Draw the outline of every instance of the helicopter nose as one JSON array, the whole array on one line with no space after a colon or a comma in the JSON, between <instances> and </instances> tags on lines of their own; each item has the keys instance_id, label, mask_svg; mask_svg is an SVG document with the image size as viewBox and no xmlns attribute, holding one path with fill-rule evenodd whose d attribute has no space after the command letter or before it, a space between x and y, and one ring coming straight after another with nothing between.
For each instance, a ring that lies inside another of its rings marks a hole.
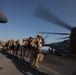
<instances>
[{"instance_id":1,"label":"helicopter nose","mask_svg":"<svg viewBox=\"0 0 76 75\"><path fill-rule=\"evenodd\" d=\"M7 23L8 21L7 17L6 17L2 11L0 11L0 23Z\"/></svg>"}]
</instances>

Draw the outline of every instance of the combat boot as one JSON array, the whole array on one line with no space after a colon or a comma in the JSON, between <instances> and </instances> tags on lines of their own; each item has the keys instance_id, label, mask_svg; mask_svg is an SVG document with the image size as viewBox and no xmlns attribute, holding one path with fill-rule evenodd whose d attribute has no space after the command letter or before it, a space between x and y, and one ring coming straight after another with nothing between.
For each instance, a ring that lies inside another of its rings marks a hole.
<instances>
[{"instance_id":1,"label":"combat boot","mask_svg":"<svg viewBox=\"0 0 76 75\"><path fill-rule=\"evenodd\" d=\"M34 65L35 68L39 68L39 65L37 64Z\"/></svg>"}]
</instances>

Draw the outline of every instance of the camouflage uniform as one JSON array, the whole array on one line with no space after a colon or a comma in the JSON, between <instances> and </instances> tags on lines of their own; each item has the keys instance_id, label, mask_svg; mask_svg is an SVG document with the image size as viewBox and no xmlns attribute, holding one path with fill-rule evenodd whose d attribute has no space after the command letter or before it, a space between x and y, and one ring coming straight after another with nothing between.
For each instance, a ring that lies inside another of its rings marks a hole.
<instances>
[{"instance_id":1,"label":"camouflage uniform","mask_svg":"<svg viewBox=\"0 0 76 75\"><path fill-rule=\"evenodd\" d=\"M35 52L36 47L37 49L36 42L36 38L33 38L31 42L30 43L30 65L33 65L34 56Z\"/></svg>"},{"instance_id":2,"label":"camouflage uniform","mask_svg":"<svg viewBox=\"0 0 76 75\"><path fill-rule=\"evenodd\" d=\"M38 34L37 38L34 38L31 43L32 47L31 50L32 48L30 58L30 63L32 66L34 62L34 66L38 68L39 68L38 64L39 56L40 52L41 54L42 42L42 35L40 35Z\"/></svg>"},{"instance_id":3,"label":"camouflage uniform","mask_svg":"<svg viewBox=\"0 0 76 75\"><path fill-rule=\"evenodd\" d=\"M18 40L14 42L14 53L15 55L15 52L17 57L18 53L20 45L20 40L18 38Z\"/></svg>"},{"instance_id":4,"label":"camouflage uniform","mask_svg":"<svg viewBox=\"0 0 76 75\"><path fill-rule=\"evenodd\" d=\"M27 45L28 47L28 38L24 38L23 40L22 47L23 59L24 59L25 54L27 57L28 50Z\"/></svg>"},{"instance_id":5,"label":"camouflage uniform","mask_svg":"<svg viewBox=\"0 0 76 75\"><path fill-rule=\"evenodd\" d=\"M6 43L5 41L4 50L8 50L7 51L8 54L10 50L10 41L9 39Z\"/></svg>"},{"instance_id":6,"label":"camouflage uniform","mask_svg":"<svg viewBox=\"0 0 76 75\"><path fill-rule=\"evenodd\" d=\"M14 56L14 39L11 39L10 44L10 54L13 54Z\"/></svg>"}]
</instances>

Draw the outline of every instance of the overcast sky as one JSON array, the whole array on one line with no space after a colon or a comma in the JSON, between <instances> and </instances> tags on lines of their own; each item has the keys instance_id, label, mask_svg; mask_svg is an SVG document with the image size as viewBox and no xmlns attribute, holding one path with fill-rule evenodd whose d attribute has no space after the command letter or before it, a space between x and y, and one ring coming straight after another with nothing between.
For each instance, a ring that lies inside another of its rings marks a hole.
<instances>
[{"instance_id":1,"label":"overcast sky","mask_svg":"<svg viewBox=\"0 0 76 75\"><path fill-rule=\"evenodd\" d=\"M59 32L70 33L70 30L60 27L50 22L48 22L44 20L38 18L32 15L37 7L40 5L44 6L47 9L51 12L58 16L59 18L73 27L76 26L76 0L0 0L0 10L7 16L8 20L9 21L5 24L1 24L0 22L0 40L6 41L12 38L16 40L19 39L22 41L23 38L26 37L31 37L29 36L36 37L34 36L38 34L37 32L41 31L52 32ZM47 37L46 41L47 43L60 41L62 40L58 40L55 38L65 37L67 36L61 35L48 35L48 39ZM45 34L44 35L45 38L47 35Z\"/></svg>"}]
</instances>

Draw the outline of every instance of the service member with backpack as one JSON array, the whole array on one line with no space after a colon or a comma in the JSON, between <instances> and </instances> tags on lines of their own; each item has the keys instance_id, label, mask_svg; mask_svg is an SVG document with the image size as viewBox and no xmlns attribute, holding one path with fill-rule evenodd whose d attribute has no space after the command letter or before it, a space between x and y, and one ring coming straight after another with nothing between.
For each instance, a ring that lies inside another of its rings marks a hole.
<instances>
[{"instance_id":1,"label":"service member with backpack","mask_svg":"<svg viewBox=\"0 0 76 75\"><path fill-rule=\"evenodd\" d=\"M33 38L31 42L30 43L31 48L30 53L30 65L35 66L33 67L39 68L38 62L40 57L42 45L42 34L38 34L36 38Z\"/></svg>"}]
</instances>

